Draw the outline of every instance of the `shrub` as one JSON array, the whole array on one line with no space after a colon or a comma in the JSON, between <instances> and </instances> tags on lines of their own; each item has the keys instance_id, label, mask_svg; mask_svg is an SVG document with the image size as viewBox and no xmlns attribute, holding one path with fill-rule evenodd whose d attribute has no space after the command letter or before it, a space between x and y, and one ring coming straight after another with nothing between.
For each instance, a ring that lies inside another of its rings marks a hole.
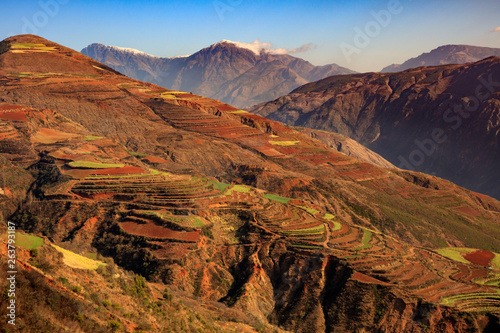
<instances>
[{"instance_id":1,"label":"shrub","mask_svg":"<svg viewBox=\"0 0 500 333\"><path fill-rule=\"evenodd\" d=\"M71 287L71 290L76 293L78 294L81 293L82 289L82 287L77 285L75 285Z\"/></svg>"},{"instance_id":2,"label":"shrub","mask_svg":"<svg viewBox=\"0 0 500 333\"><path fill-rule=\"evenodd\" d=\"M108 327L110 328L112 332L115 332L121 329L122 327L121 323L115 320L110 320L108 323Z\"/></svg>"}]
</instances>

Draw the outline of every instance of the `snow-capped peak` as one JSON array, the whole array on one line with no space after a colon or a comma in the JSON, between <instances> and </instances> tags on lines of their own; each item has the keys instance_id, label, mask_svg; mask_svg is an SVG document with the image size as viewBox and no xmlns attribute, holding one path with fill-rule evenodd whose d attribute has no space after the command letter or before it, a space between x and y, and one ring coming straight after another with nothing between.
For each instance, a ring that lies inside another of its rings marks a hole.
<instances>
[{"instance_id":1,"label":"snow-capped peak","mask_svg":"<svg viewBox=\"0 0 500 333\"><path fill-rule=\"evenodd\" d=\"M137 50L132 48L128 48L115 46L105 46L108 48L117 51L119 51L127 53L131 53L135 55L140 55L152 57L156 57L145 52Z\"/></svg>"},{"instance_id":2,"label":"snow-capped peak","mask_svg":"<svg viewBox=\"0 0 500 333\"><path fill-rule=\"evenodd\" d=\"M98 45L102 46L111 50L137 55L146 56L146 57L170 59L181 58L185 58L191 56L189 55L182 56L166 57L160 57L149 54L145 52L141 51L131 48L127 48L123 47L106 45L97 43L91 45Z\"/></svg>"},{"instance_id":3,"label":"snow-capped peak","mask_svg":"<svg viewBox=\"0 0 500 333\"><path fill-rule=\"evenodd\" d=\"M215 45L229 42L237 47L247 49L251 51L258 56L262 52L273 54L281 55L293 53L297 53L299 49L293 49L291 50L282 48L276 49L272 49L272 43L260 42L258 39L250 43L246 43L237 41L238 42L227 40L223 40Z\"/></svg>"}]
</instances>

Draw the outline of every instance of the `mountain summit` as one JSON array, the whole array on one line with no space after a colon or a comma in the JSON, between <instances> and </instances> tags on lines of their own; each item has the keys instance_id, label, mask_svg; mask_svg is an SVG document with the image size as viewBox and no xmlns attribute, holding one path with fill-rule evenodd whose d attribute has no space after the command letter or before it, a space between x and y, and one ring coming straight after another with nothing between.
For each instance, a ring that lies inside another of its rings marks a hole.
<instances>
[{"instance_id":1,"label":"mountain summit","mask_svg":"<svg viewBox=\"0 0 500 333\"><path fill-rule=\"evenodd\" d=\"M495 56L500 57L500 48L493 48L463 45L443 45L427 53L424 53L417 57L409 59L402 64L394 64L383 68L381 72L396 72L423 66L434 66L450 64L462 64L476 62L491 56Z\"/></svg>"},{"instance_id":2,"label":"mountain summit","mask_svg":"<svg viewBox=\"0 0 500 333\"><path fill-rule=\"evenodd\" d=\"M157 84L169 89L187 91L223 101L241 108L250 106L279 97L304 84L333 75L354 73L352 71L334 64L322 66L315 66L305 60L285 54L285 50L270 50L267 43L245 43L223 40L188 56L165 58L156 57L137 50L97 44L92 44L83 49L82 53L108 65L118 71L133 78Z\"/></svg>"}]
</instances>

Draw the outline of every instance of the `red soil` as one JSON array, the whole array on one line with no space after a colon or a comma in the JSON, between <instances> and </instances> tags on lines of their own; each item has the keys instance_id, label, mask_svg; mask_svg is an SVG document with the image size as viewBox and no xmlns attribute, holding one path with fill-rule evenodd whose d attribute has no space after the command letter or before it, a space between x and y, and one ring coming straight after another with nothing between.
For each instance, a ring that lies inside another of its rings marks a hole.
<instances>
[{"instance_id":1,"label":"red soil","mask_svg":"<svg viewBox=\"0 0 500 333\"><path fill-rule=\"evenodd\" d=\"M481 212L471 207L458 207L460 208L455 208L456 211L469 215L475 217L481 216Z\"/></svg>"},{"instance_id":2,"label":"red soil","mask_svg":"<svg viewBox=\"0 0 500 333\"><path fill-rule=\"evenodd\" d=\"M477 278L482 278L487 277L489 273L488 271L484 269L480 269L474 268L471 273L470 279L467 280L471 281Z\"/></svg>"},{"instance_id":3,"label":"red soil","mask_svg":"<svg viewBox=\"0 0 500 333\"><path fill-rule=\"evenodd\" d=\"M470 262L474 264L486 267L489 267L491 260L496 256L491 252L483 250L479 250L474 252L473 252L463 255L464 258Z\"/></svg>"},{"instance_id":4,"label":"red soil","mask_svg":"<svg viewBox=\"0 0 500 333\"><path fill-rule=\"evenodd\" d=\"M124 222L120 224L123 229L126 232L133 235L137 235L154 238L170 239L182 241L195 242L199 240L200 236L200 231L186 232L175 231L171 229L154 224L155 223L140 224L133 222Z\"/></svg>"},{"instance_id":5,"label":"red soil","mask_svg":"<svg viewBox=\"0 0 500 333\"><path fill-rule=\"evenodd\" d=\"M457 268L458 267L460 271L452 276L450 277L453 279L459 280L464 278L468 276L470 272L468 266L461 264L457 264Z\"/></svg>"},{"instance_id":6,"label":"red soil","mask_svg":"<svg viewBox=\"0 0 500 333\"><path fill-rule=\"evenodd\" d=\"M20 110L18 109L22 109L26 108L21 106L15 105L3 104L1 105L0 106L0 110L11 110L15 109Z\"/></svg>"},{"instance_id":7,"label":"red soil","mask_svg":"<svg viewBox=\"0 0 500 333\"><path fill-rule=\"evenodd\" d=\"M131 166L124 166L126 167L114 168L109 168L97 169L92 171L92 174L97 175L108 175L127 174L138 174L143 173L146 171L145 170L139 167Z\"/></svg>"},{"instance_id":8,"label":"red soil","mask_svg":"<svg viewBox=\"0 0 500 333\"><path fill-rule=\"evenodd\" d=\"M12 192L7 188L2 189L4 190L4 192L5 196L12 197Z\"/></svg>"},{"instance_id":9,"label":"red soil","mask_svg":"<svg viewBox=\"0 0 500 333\"><path fill-rule=\"evenodd\" d=\"M56 152L51 152L49 155L57 159L72 160L73 160L84 155L79 154L66 154L60 151L54 151Z\"/></svg>"},{"instance_id":10,"label":"red soil","mask_svg":"<svg viewBox=\"0 0 500 333\"><path fill-rule=\"evenodd\" d=\"M6 113L0 113L0 119L4 120L19 121L27 121L27 117L25 113L23 112L8 112Z\"/></svg>"},{"instance_id":11,"label":"red soil","mask_svg":"<svg viewBox=\"0 0 500 333\"><path fill-rule=\"evenodd\" d=\"M216 105L217 109L218 109L222 111L234 111L238 110L238 109L226 104Z\"/></svg>"},{"instance_id":12,"label":"red soil","mask_svg":"<svg viewBox=\"0 0 500 333\"><path fill-rule=\"evenodd\" d=\"M352 276L351 278L360 282L364 283L377 284L384 285L388 285L388 284L384 282L374 278L358 272L356 271Z\"/></svg>"}]
</instances>

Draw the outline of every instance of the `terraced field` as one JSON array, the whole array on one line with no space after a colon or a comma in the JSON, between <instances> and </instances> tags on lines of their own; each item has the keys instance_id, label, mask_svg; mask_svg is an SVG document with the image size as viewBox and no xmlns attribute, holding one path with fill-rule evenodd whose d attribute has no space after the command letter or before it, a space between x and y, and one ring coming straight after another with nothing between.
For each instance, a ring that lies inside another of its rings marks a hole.
<instances>
[{"instance_id":1,"label":"terraced field","mask_svg":"<svg viewBox=\"0 0 500 333\"><path fill-rule=\"evenodd\" d=\"M488 199L461 190L433 177L380 168L342 154L281 124L269 121L217 101L178 91L172 91L128 79L110 72L99 76L105 69L94 64L90 70L77 68L73 74L20 72L7 74L1 79L10 81L2 98L6 99L19 91L32 93L23 102L28 104L42 96L53 96L51 108L65 102L60 115L44 106L43 110L22 109L1 103L0 109L0 139L9 148L12 142L26 140L29 147L44 156L40 166L55 183L42 188L44 199L73 206L100 204L108 214L116 235L141 244L146 252L161 260L180 259L210 242L224 236L224 228L212 222L227 212L245 221L252 230L259 228L266 239L282 239L287 249L309 255L335 256L355 270L351 278L363 283L393 286L415 297L470 311L499 311L499 274L498 255L474 249L448 256L444 252L415 247L386 235L411 233L420 242L429 240L435 248L445 240L432 238L446 230L457 236L455 240L486 239L484 235L476 238L471 226L496 222L500 216ZM218 162L229 172L212 176L235 184L226 184L204 175L206 164ZM51 53L43 45L20 45L15 51ZM197 144L200 150L193 160L182 161ZM233 231L232 238L218 244L237 245L239 235ZM129 116L133 125L119 121ZM495 244L495 231L493 227L491 244ZM372 210L358 206L360 201ZM204 156L204 149L214 149ZM237 149L239 156L230 156ZM256 184L257 188L242 184Z\"/></svg>"}]
</instances>

